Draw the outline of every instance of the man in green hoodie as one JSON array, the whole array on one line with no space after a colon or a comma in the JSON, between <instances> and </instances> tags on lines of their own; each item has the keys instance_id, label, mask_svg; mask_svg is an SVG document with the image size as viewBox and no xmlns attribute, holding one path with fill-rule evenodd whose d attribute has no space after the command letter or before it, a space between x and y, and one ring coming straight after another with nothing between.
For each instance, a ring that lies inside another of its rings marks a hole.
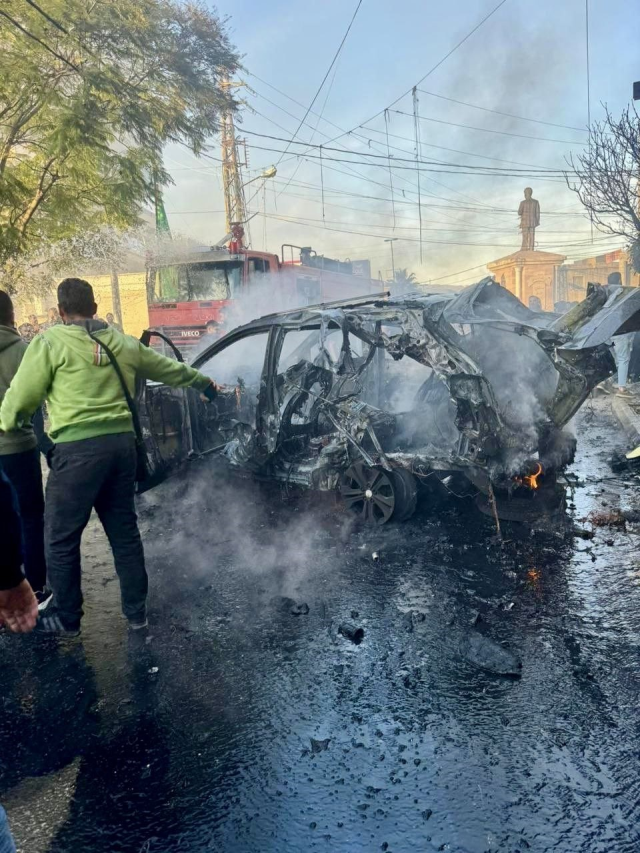
<instances>
[{"instance_id":1,"label":"man in green hoodie","mask_svg":"<svg viewBox=\"0 0 640 853\"><path fill-rule=\"evenodd\" d=\"M29 346L0 408L0 428L8 433L19 431L46 397L54 447L45 500L45 534L48 580L53 592L53 604L39 620L35 631L76 636L79 632L82 609L80 546L82 533L94 507L109 539L121 588L122 610L133 630L145 628L148 581L134 503L136 460L136 449L131 415L121 384L105 350L89 336L90 331L113 352L132 397L137 376L177 387L193 387L213 400L217 391L210 379L187 365L163 356L94 317L97 309L91 285L84 280L69 278L58 286L58 306L63 325L53 326L37 336Z\"/></svg>"},{"instance_id":2,"label":"man in green hoodie","mask_svg":"<svg viewBox=\"0 0 640 853\"><path fill-rule=\"evenodd\" d=\"M0 467L12 484L17 494L23 534L25 574L40 603L44 603L48 597L45 591L46 571L44 544L44 501L38 440L30 420L26 420L20 428L12 432L0 434ZM20 365L28 346L16 330L13 304L8 294L0 290L0 403Z\"/></svg>"}]
</instances>

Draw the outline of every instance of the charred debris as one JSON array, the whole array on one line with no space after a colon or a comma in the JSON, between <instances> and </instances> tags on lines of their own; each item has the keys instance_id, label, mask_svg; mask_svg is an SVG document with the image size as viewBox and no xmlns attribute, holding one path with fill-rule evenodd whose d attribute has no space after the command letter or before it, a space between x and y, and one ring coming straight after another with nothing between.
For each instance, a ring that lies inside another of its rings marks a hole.
<instances>
[{"instance_id":1,"label":"charred debris","mask_svg":"<svg viewBox=\"0 0 640 853\"><path fill-rule=\"evenodd\" d=\"M155 452L167 464L166 424L180 415L182 443L169 454L173 463L188 450L193 456L220 449L230 468L257 477L318 490L335 490L364 520L380 523L408 518L415 509L419 485L433 478L457 494L474 494L482 509L517 519L532 509L556 508L562 499L557 477L572 459L576 441L567 425L594 387L615 371L609 341L614 334L640 328L640 292L632 288L592 286L586 300L564 316L534 313L490 277L454 296L440 294L358 300L303 308L260 318L229 333L197 358L193 365L225 383L215 407L176 404L175 396L157 395L147 429L155 439ZM260 335L267 343L250 366L245 344Z\"/></svg>"}]
</instances>

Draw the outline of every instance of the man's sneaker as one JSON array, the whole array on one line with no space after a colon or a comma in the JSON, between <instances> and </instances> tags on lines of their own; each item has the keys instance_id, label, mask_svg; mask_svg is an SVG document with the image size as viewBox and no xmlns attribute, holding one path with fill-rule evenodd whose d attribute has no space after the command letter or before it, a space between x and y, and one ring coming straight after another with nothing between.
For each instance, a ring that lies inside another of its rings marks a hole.
<instances>
[{"instance_id":1,"label":"man's sneaker","mask_svg":"<svg viewBox=\"0 0 640 853\"><path fill-rule=\"evenodd\" d=\"M134 631L139 631L148 628L148 621L145 615L145 617L130 619L128 620L129 628Z\"/></svg>"},{"instance_id":2,"label":"man's sneaker","mask_svg":"<svg viewBox=\"0 0 640 853\"><path fill-rule=\"evenodd\" d=\"M53 594L51 590L47 586L43 590L35 592L35 596L38 603L38 609L41 614L48 607L52 600Z\"/></svg>"},{"instance_id":3,"label":"man's sneaker","mask_svg":"<svg viewBox=\"0 0 640 853\"><path fill-rule=\"evenodd\" d=\"M80 633L80 625L72 626L64 623L58 614L54 612L47 615L40 615L33 630L37 634L67 637L77 637Z\"/></svg>"}]
</instances>

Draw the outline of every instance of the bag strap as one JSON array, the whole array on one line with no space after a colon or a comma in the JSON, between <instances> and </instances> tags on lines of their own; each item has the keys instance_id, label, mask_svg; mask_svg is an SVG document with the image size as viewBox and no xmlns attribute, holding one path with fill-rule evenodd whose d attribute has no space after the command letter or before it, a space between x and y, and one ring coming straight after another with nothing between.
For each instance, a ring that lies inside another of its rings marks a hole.
<instances>
[{"instance_id":1,"label":"bag strap","mask_svg":"<svg viewBox=\"0 0 640 853\"><path fill-rule=\"evenodd\" d=\"M108 345L95 336L89 329L86 329L88 335L95 343L105 351L119 379L124 395L126 401L132 417L133 426L137 441L140 443L144 441L137 408L128 388L120 366L114 354Z\"/></svg>"}]
</instances>

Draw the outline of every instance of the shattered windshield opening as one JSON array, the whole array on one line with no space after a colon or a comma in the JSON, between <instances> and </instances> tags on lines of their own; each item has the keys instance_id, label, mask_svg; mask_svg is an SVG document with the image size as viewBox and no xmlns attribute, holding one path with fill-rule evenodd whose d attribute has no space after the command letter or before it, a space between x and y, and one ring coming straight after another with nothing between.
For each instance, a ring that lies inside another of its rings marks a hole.
<instances>
[{"instance_id":1,"label":"shattered windshield opening","mask_svg":"<svg viewBox=\"0 0 640 853\"><path fill-rule=\"evenodd\" d=\"M241 283L242 261L220 261L218 262L206 262L187 265L179 267L179 276L180 300L184 301L205 300L224 300L231 299L238 295Z\"/></svg>"}]
</instances>

